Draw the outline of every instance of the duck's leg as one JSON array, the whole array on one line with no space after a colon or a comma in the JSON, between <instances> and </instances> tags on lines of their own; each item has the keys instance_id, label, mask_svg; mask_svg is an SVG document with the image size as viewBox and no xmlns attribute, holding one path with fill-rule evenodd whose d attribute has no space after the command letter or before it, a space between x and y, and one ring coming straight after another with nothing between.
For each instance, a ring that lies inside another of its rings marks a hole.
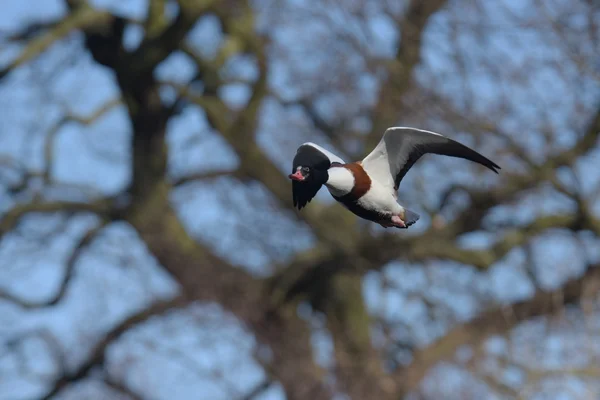
<instances>
[{"instance_id":1,"label":"duck's leg","mask_svg":"<svg viewBox=\"0 0 600 400\"><path fill-rule=\"evenodd\" d=\"M404 209L402 215L393 215L391 218L391 222L394 227L405 229L417 222L420 217L417 213L407 209Z\"/></svg>"},{"instance_id":2,"label":"duck's leg","mask_svg":"<svg viewBox=\"0 0 600 400\"><path fill-rule=\"evenodd\" d=\"M400 216L396 215L393 215L391 218L391 226L397 227L400 228L407 228L407 226Z\"/></svg>"},{"instance_id":3,"label":"duck's leg","mask_svg":"<svg viewBox=\"0 0 600 400\"><path fill-rule=\"evenodd\" d=\"M381 219L377 221L376 221L379 225L385 228L395 227L400 228L405 228L406 226L403 221L399 216L390 216L385 219Z\"/></svg>"}]
</instances>

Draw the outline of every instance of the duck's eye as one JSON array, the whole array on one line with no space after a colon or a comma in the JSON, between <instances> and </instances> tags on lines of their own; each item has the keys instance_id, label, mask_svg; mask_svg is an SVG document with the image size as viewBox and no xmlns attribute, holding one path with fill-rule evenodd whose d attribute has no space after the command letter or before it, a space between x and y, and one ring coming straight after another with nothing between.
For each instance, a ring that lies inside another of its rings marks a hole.
<instances>
[{"instance_id":1,"label":"duck's eye","mask_svg":"<svg viewBox=\"0 0 600 400\"><path fill-rule=\"evenodd\" d=\"M306 167L302 167L302 171L305 172L309 172L310 168L305 166Z\"/></svg>"}]
</instances>

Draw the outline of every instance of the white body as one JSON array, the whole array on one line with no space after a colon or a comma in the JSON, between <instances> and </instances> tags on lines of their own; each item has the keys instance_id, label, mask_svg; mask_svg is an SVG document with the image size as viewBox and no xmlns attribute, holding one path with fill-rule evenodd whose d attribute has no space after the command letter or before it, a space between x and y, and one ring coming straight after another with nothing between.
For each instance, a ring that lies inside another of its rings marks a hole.
<instances>
[{"instance_id":1,"label":"white body","mask_svg":"<svg viewBox=\"0 0 600 400\"><path fill-rule=\"evenodd\" d=\"M382 213L387 213L391 215L403 215L404 209L397 201L397 196L395 191L387 185L385 185L378 181L375 181L371 176L371 187L358 201L359 205L368 210L376 210Z\"/></svg>"},{"instance_id":2,"label":"white body","mask_svg":"<svg viewBox=\"0 0 600 400\"><path fill-rule=\"evenodd\" d=\"M359 205L368 210L376 210L382 213L388 213L392 215L398 215L403 213L404 209L397 201L397 195L393 187L382 183L369 174L371 179L371 187L358 201ZM339 197L347 194L351 192L354 186L355 181L352 172L346 168L342 167L333 167L328 170L329 178L326 185L331 194Z\"/></svg>"},{"instance_id":3,"label":"white body","mask_svg":"<svg viewBox=\"0 0 600 400\"><path fill-rule=\"evenodd\" d=\"M337 196L343 196L351 192L354 186L355 181L353 175L350 170L343 167L333 167L328 170L329 179L325 184L328 189L332 195Z\"/></svg>"}]
</instances>

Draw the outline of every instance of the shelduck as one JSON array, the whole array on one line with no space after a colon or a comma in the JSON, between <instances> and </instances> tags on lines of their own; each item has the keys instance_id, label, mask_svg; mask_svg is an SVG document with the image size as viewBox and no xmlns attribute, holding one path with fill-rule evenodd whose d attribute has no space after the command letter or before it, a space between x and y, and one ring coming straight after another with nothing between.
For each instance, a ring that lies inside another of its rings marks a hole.
<instances>
[{"instance_id":1,"label":"shelduck","mask_svg":"<svg viewBox=\"0 0 600 400\"><path fill-rule=\"evenodd\" d=\"M498 165L474 150L454 140L434 132L407 127L392 127L387 129L379 143L362 161L347 163L338 156L314 143L308 142L300 145L293 160L292 173L288 176L292 181L293 206L301 210L311 201L324 184L333 198L359 217L379 224L384 227L407 228L417 222L420 217L417 213L406 208L399 204L397 194L400 183L411 167L425 154L429 153L466 159L481 164L496 173L501 169Z\"/></svg>"}]
</instances>

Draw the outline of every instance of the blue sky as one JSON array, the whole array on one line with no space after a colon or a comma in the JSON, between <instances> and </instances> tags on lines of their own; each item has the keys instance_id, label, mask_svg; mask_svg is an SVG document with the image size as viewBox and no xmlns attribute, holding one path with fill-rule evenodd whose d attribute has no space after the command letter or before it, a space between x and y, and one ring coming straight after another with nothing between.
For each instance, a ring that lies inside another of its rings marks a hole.
<instances>
[{"instance_id":1,"label":"blue sky","mask_svg":"<svg viewBox=\"0 0 600 400\"><path fill-rule=\"evenodd\" d=\"M518 41L507 14L486 2L485 19L474 22L498 26L483 37L474 37L468 30L472 15L460 15L457 37L452 36L457 13L436 16L425 37L424 63L415 76L424 87L449 95L458 107L466 107L471 91L475 99L470 110L478 116L491 116L501 100L510 104L510 116L500 122L506 130L518 132L517 141L530 144L533 155L547 147L557 149L571 144L583 120L575 118L580 107L590 107L599 95L599 82L582 78L575 70L560 79L547 67L547 59L555 56L553 48L545 45L543 35L521 31ZM124 378L133 389L157 399L187 399L202 394L209 400L228 399L232 392L241 394L264 379L264 373L253 359L254 339L232 318L215 305L206 304L150 321L108 349L108 371ZM74 366L85 357L85 349L109 326L154 299L173 295L177 289L126 224L116 224L107 228L78 262L76 278L63 301L55 307L23 313L9 304L0 303L0 338L9 339L38 326L54 333L67 351L67 365ZM454 321L429 315L423 298L436 302L452 299L446 306L457 320L466 320L480 310L483 300L512 301L531 295L533 287L526 275L524 251L517 249L482 275L469 267L447 263L424 266L393 262L380 273L367 274L364 281L365 295L372 314L396 325L398 337L418 338L425 344L440 334ZM78 52L79 38L52 47L42 59L18 70L0 84L0 156L13 156L31 169L43 166L43 138L65 111L84 116L119 95L112 74ZM272 265L315 243L307 229L285 214L273 212L272 199L260 185L243 185L227 179L211 183L196 184L173 191L173 202L190 232L239 266L262 276L272 273ZM323 76L321 66L344 54L344 48L322 46L318 43L336 44L325 28L320 35L309 36L307 20L298 17L279 27L276 41L287 57L273 61L271 85L287 98L324 83L335 87L337 80L351 80L353 97L333 90L318 101L320 109L350 118L358 109L373 102L379 71L367 71L363 62L355 57L349 60L347 77L330 68ZM30 299L51 296L61 278L64 261L75 239L98 222L89 215L68 219L34 217L20 230L30 235L7 235L0 245L0 287ZM73 123L62 128L55 144L56 156L51 175L61 182L87 185L107 194L121 190L128 181L129 127L124 107L116 107L87 128ZM201 109L191 107L169 122L170 173L175 176L199 170L236 168L237 156L208 125ZM586 260L600 258L597 239L552 232L534 243L541 283L550 287L581 272ZM262 147L285 171L296 146L313 135L313 128L298 110L285 110L272 100L265 105L258 138ZM442 169L448 181L471 182L480 185L490 184L489 176L458 168L456 159L422 163L406 179L405 187L416 188L423 180L426 191L401 193L402 200L416 204L435 204L445 183L439 177ZM26 360L37 371L32 378L13 376L19 360L9 355L0 360L0 375L9 374L12 378L0 380L0 400L32 397L54 373L50 355L39 341L26 344ZM34 21L56 18L66 11L60 0L9 1L0 15L0 32ZM517 205L498 210L489 218L526 220L539 213L567 209L571 206L550 190L543 195L527 196ZM386 57L392 54L399 38L388 18L378 15L377 7L371 7L372 20L364 43L375 56ZM159 78L184 83L194 74L193 65L179 53L164 61L157 72ZM197 49L210 57L220 40L214 19L200 22L189 37ZM137 20L145 17L145 0L96 0L91 3ZM580 177L587 187L597 183L600 154L597 150L581 165ZM558 133L549 143L539 140L540 106L546 106ZM321 363L329 363L331 344L321 325L315 322L315 349ZM252 60L238 58L228 65L227 74L246 79L256 76ZM467 54L470 89L453 75L456 52ZM511 84L506 74L535 59L541 60L521 84ZM220 94L232 104L243 104L248 91L244 85L233 85ZM440 375L448 385L471 379L447 365ZM485 246L495 235L478 233L463 239L464 247ZM38 230L64 226L64 234L40 243ZM488 136L476 145L485 153L495 154L500 142ZM514 12L526 15L531 2L505 0ZM126 46L134 48L140 38L140 29L133 27L127 31ZM257 399L272 400L284 398L281 389L276 385ZM482 66L491 61L504 66L495 78ZM316 4L308 0L288 3L305 11ZM5 193L1 193L0 210L11 205ZM0 51L0 60L7 60L15 50ZM540 345L553 349L557 342L551 338ZM342 11L331 8L333 22ZM288 45L299 36L305 40L293 46ZM92 381L83 390L96 391ZM518 166L508 164L504 170L518 170ZM64 397L78 399L78 391ZM589 254L577 256L582 246ZM332 201L323 192L318 199ZM410 123L412 116L404 116L403 122ZM570 95L575 87L579 97ZM226 371L224 381L218 371ZM456 136L471 140L457 131Z\"/></svg>"}]
</instances>

